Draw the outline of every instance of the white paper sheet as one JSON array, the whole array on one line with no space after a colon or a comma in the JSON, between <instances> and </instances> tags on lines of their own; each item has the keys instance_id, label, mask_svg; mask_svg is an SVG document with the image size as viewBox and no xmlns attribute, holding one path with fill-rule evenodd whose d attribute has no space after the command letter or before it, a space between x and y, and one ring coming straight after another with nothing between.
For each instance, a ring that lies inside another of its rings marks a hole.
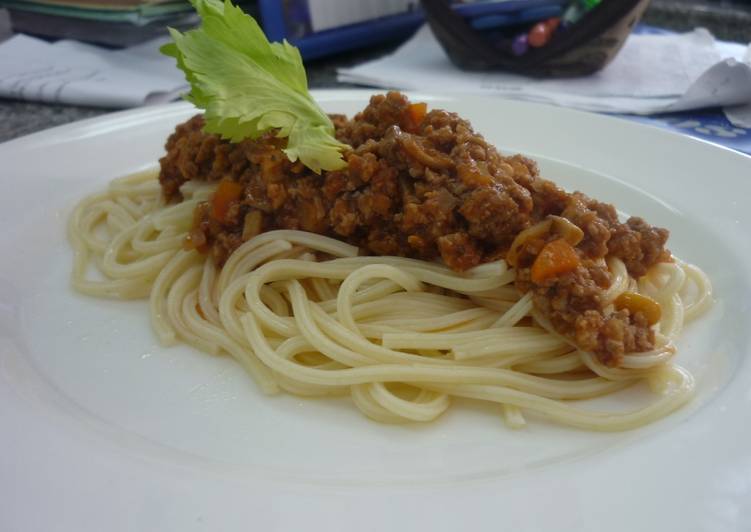
<instances>
[{"instance_id":1,"label":"white paper sheet","mask_svg":"<svg viewBox=\"0 0 751 532\"><path fill-rule=\"evenodd\" d=\"M121 50L110 50L69 40L59 41L53 44L25 35L17 35L0 44L0 96L35 101L63 103L105 107L130 107L170 101L176 98L188 88L182 73L175 66L174 59L161 55L157 49L163 40L151 41L135 47Z\"/></svg>"},{"instance_id":2,"label":"white paper sheet","mask_svg":"<svg viewBox=\"0 0 751 532\"><path fill-rule=\"evenodd\" d=\"M711 106L733 107L727 111L728 118L741 127L751 127L751 62L746 55L748 47L729 43L718 43L704 28L683 34L651 35L631 35L614 61L604 69L588 77L568 79L535 79L503 72L468 72L459 69L451 63L429 28L425 25L415 36L392 55L354 67L339 70L339 80L382 87L429 91L434 90L491 94L602 112L618 112L642 114L694 109Z\"/></svg>"},{"instance_id":3,"label":"white paper sheet","mask_svg":"<svg viewBox=\"0 0 751 532\"><path fill-rule=\"evenodd\" d=\"M386 0L353 2L352 0L308 0L308 10L310 14L310 20L313 31L323 31L346 25L372 20L381 17L402 13L416 9L419 5L419 0Z\"/></svg>"}]
</instances>

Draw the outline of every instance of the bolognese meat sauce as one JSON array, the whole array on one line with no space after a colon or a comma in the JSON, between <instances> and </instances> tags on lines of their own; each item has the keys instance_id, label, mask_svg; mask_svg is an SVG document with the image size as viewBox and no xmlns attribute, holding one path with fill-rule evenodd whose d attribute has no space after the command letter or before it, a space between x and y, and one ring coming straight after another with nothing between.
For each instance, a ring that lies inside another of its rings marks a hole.
<instances>
[{"instance_id":1,"label":"bolognese meat sauce","mask_svg":"<svg viewBox=\"0 0 751 532\"><path fill-rule=\"evenodd\" d=\"M351 147L344 155L348 167L316 175L299 162L290 162L284 153L285 140L268 133L258 139L232 143L202 131L203 117L197 115L178 127L167 143L159 178L166 199L180 201L180 186L188 180L219 181L213 200L198 205L187 245L209 254L220 266L237 247L260 232L275 229L296 229L328 235L359 246L364 253L413 257L428 260L440 259L453 270L462 271L482 263L507 257L510 247L522 232L556 216L575 228L579 236L571 242L550 230L531 235L514 254L518 289L532 292L536 309L560 332L610 366L617 366L625 353L653 350L656 341L647 310L631 305L612 311L603 297L612 280L604 259L615 256L623 261L631 277L640 277L654 264L671 259L665 247L669 231L651 226L638 217L619 222L614 206L594 200L578 192L568 193L540 176L535 162L520 155L503 156L458 115L441 110L427 111L425 104L412 104L399 92L373 96L368 106L351 120L341 115L332 116L337 138Z\"/></svg>"}]
</instances>

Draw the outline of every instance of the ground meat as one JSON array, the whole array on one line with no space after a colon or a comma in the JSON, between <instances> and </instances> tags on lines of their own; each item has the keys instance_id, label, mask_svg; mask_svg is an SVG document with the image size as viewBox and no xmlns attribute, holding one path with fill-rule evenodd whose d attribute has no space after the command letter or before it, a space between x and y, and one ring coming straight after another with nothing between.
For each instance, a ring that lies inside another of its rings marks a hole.
<instances>
[{"instance_id":1,"label":"ground meat","mask_svg":"<svg viewBox=\"0 0 751 532\"><path fill-rule=\"evenodd\" d=\"M652 349L654 345L654 332L648 325L643 315L639 313L632 315L626 310L620 310L605 316L601 313L594 310L589 310L576 317L574 325L574 332L573 337L581 349L600 354L600 360L610 366L618 366L624 353L641 352Z\"/></svg>"},{"instance_id":2,"label":"ground meat","mask_svg":"<svg viewBox=\"0 0 751 532\"><path fill-rule=\"evenodd\" d=\"M238 152L236 146L220 140L218 136L204 133L202 129L204 124L203 116L199 115L176 127L176 131L169 137L165 147L167 152L160 162L161 169L159 178L164 196L169 200L180 199L179 187L188 180L217 181L225 175L240 175L247 167L247 161Z\"/></svg>"},{"instance_id":3,"label":"ground meat","mask_svg":"<svg viewBox=\"0 0 751 532\"><path fill-rule=\"evenodd\" d=\"M568 202L561 215L574 223L584 232L584 237L578 248L589 257L604 257L608 252L608 242L611 237L611 225L618 224L615 209L609 205L604 205L601 211L605 216L594 210L598 203L577 192L570 195Z\"/></svg>"},{"instance_id":4,"label":"ground meat","mask_svg":"<svg viewBox=\"0 0 751 532\"><path fill-rule=\"evenodd\" d=\"M611 281L602 259L611 256L622 259L631 275L640 276L652 265L671 257L664 247L669 233L634 217L621 224L613 206L600 203L580 193L568 193L541 177L535 162L520 155L504 157L456 113L432 109L418 125L411 118L409 101L402 94L394 92L372 97L369 105L351 120L341 115L332 115L337 138L352 147L345 153L346 169L315 174L298 162L292 164L283 153L284 141L271 134L234 144L202 131L203 118L197 115L177 128L166 144L167 153L161 160L160 182L166 199L180 201L180 185L189 180L231 180L242 184L242 194L232 203L221 221L214 218L209 203L198 206L189 243L200 250L211 253L219 266L244 240L262 231L279 228L298 229L324 234L358 245L364 253L407 256L430 260L440 259L451 269L462 271L482 263L504 257L514 238L523 230L551 215L564 217L580 228L584 237L575 249L582 262L577 270L534 284L529 274L532 263L550 238L527 242L517 269L517 285L522 291L533 290L535 307L549 318L558 331L575 340L580 347L597 353L604 362L616 365L625 352L651 350L655 337L642 315L606 311L602 295Z\"/></svg>"},{"instance_id":5,"label":"ground meat","mask_svg":"<svg viewBox=\"0 0 751 532\"><path fill-rule=\"evenodd\" d=\"M452 233L454 234L444 235L438 239L438 244L442 259L451 268L457 270L463 270L478 265L481 260L481 253L476 247L471 237L465 233Z\"/></svg>"},{"instance_id":6,"label":"ground meat","mask_svg":"<svg viewBox=\"0 0 751 532\"><path fill-rule=\"evenodd\" d=\"M639 312L632 314L626 309L605 315L602 311L606 303L603 299L604 290L610 285L611 279L606 268L590 261L586 262L574 271L532 288L534 305L549 319L556 330L574 339L578 347L583 350L597 353L606 365L617 366L625 353L645 351L654 348L654 331L649 327L643 314Z\"/></svg>"},{"instance_id":7,"label":"ground meat","mask_svg":"<svg viewBox=\"0 0 751 532\"><path fill-rule=\"evenodd\" d=\"M638 277L645 274L648 268L655 263L669 260L669 256L664 247L667 241L669 234L666 229L649 226L645 221L637 217L630 217L625 224L612 225L612 236L608 245L608 253L622 259L631 274Z\"/></svg>"}]
</instances>

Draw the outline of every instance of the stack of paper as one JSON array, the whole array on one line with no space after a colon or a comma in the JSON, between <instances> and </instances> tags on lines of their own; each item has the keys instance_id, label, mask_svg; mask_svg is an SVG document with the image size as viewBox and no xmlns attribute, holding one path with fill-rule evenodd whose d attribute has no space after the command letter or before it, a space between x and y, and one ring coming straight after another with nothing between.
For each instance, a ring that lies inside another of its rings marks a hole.
<instances>
[{"instance_id":1,"label":"stack of paper","mask_svg":"<svg viewBox=\"0 0 751 532\"><path fill-rule=\"evenodd\" d=\"M72 38L106 44L122 46L139 42L151 37L164 34L166 25L184 27L194 24L197 20L190 3L185 0L0 0L0 7L6 7L10 12L14 31L58 38Z\"/></svg>"},{"instance_id":2,"label":"stack of paper","mask_svg":"<svg viewBox=\"0 0 751 532\"><path fill-rule=\"evenodd\" d=\"M183 0L0 0L0 4L8 9L68 17L89 19L114 22L127 22L138 25L143 25L155 20L167 18L176 13L192 12L191 4Z\"/></svg>"}]
</instances>

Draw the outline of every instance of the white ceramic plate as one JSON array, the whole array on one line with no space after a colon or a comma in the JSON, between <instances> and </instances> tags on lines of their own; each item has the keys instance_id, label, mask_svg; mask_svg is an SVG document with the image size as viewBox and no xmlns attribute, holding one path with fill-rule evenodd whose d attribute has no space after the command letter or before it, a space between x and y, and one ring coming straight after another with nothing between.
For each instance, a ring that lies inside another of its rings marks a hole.
<instances>
[{"instance_id":1,"label":"white ceramic plate","mask_svg":"<svg viewBox=\"0 0 751 532\"><path fill-rule=\"evenodd\" d=\"M102 301L73 294L67 282L72 260L63 228L74 202L115 177L154 165L173 126L195 112L184 104L136 110L57 128L0 145L0 156L0 531L95 530L181 531L202 530L581 530L747 530L751 519L751 370L748 362L751 253L750 238L751 158L702 142L622 120L532 104L490 99L414 96L459 113L504 152L521 152L537 158L544 174L568 188L577 188L672 230L670 248L681 257L702 267L714 281L717 302L710 314L688 328L679 342L680 361L698 377L698 397L687 407L655 425L627 433L601 434L557 427L536 419L523 431L509 431L494 408L459 402L436 424L413 426L384 426L368 421L346 400L302 400L293 396L263 397L233 360L205 355L186 347L160 348L149 327L146 303ZM327 111L352 113L364 107L369 93L357 91L317 92ZM637 405L638 393L626 393L619 401Z\"/></svg>"}]
</instances>

